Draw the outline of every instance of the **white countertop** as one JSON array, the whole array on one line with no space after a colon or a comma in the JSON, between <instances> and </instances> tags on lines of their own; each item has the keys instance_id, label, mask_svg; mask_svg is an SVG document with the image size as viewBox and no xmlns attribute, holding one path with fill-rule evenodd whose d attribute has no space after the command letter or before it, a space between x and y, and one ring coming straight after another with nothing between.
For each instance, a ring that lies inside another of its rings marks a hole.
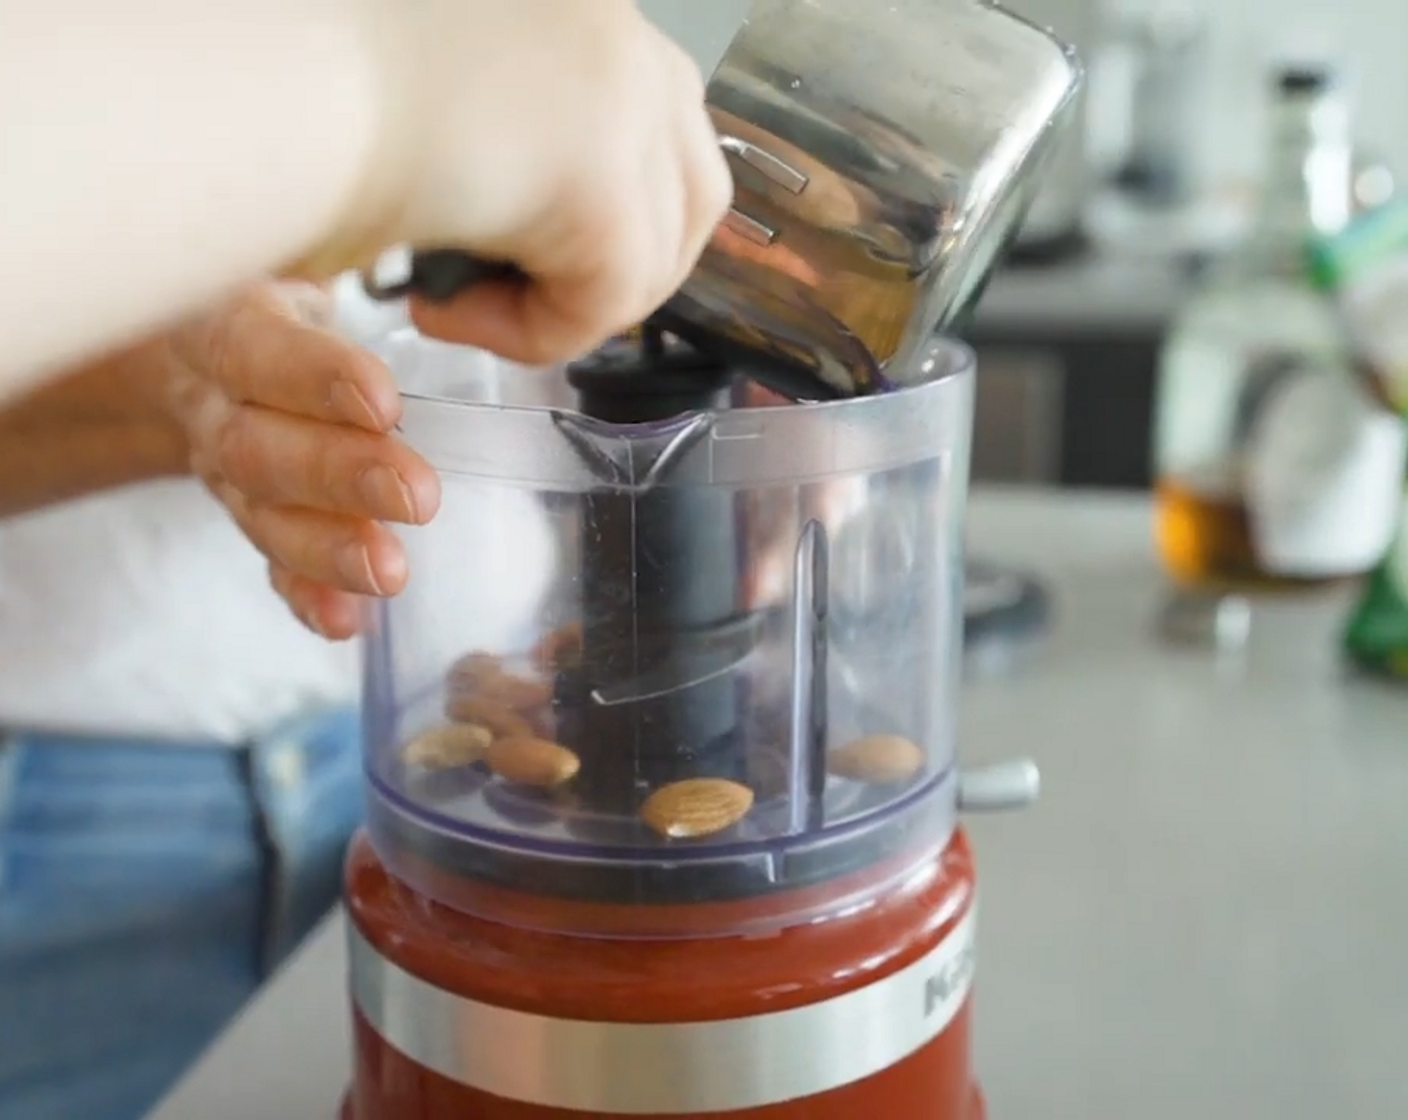
<instances>
[{"instance_id":1,"label":"white countertop","mask_svg":"<svg viewBox=\"0 0 1408 1120\"><path fill-rule=\"evenodd\" d=\"M979 1063L994 1120L1324 1120L1332 1116L1385 1120L1408 1113L1408 691L1342 680L1335 649L1343 599L1281 604L1259 614L1248 661L1240 667L1157 645L1151 625L1160 590L1150 557L1147 505L1140 499L985 493L974 502L969 539L975 554L1032 566L1053 582L1059 615L1053 637L1019 679L975 681L965 696L963 755L971 763L1030 753L1044 770L1043 801L1028 813L969 821L979 857L982 901L977 1017ZM341 917L336 917L261 996L151 1120L332 1120L349 1069L342 987Z\"/></svg>"}]
</instances>

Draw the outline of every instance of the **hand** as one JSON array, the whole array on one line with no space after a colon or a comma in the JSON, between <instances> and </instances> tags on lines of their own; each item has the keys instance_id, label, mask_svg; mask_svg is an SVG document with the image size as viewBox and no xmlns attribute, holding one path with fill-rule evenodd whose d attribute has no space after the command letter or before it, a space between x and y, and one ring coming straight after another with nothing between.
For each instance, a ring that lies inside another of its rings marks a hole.
<instances>
[{"instance_id":1,"label":"hand","mask_svg":"<svg viewBox=\"0 0 1408 1120\"><path fill-rule=\"evenodd\" d=\"M400 415L400 394L390 372L377 358L330 332L331 299L319 289L299 284L265 284L250 289L200 319L171 333L166 339L168 396L189 448L190 468L225 506L248 538L268 557L272 584L306 626L331 639L348 639L359 631L365 597L395 595L406 585L407 567L401 543L382 522L424 524L439 510L440 492L437 472L392 434Z\"/></svg>"},{"instance_id":2,"label":"hand","mask_svg":"<svg viewBox=\"0 0 1408 1120\"><path fill-rule=\"evenodd\" d=\"M389 0L383 16L398 25L385 41L401 44L399 82L422 95L405 103L414 119L397 136L417 135L395 240L425 247L461 248L488 259L514 263L532 279L528 285L485 285L444 306L417 306L412 310L419 329L442 339L474 345L518 362L540 366L577 357L654 312L684 282L725 213L732 194L730 176L705 107L702 77L688 55L644 18L630 0L460 0L423 4Z\"/></svg>"}]
</instances>

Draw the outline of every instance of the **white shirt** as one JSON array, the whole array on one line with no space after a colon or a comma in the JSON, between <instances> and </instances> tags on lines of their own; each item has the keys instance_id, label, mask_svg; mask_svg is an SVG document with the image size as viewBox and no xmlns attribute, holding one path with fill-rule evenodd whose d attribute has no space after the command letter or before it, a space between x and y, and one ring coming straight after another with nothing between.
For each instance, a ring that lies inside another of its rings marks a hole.
<instances>
[{"instance_id":1,"label":"white shirt","mask_svg":"<svg viewBox=\"0 0 1408 1120\"><path fill-rule=\"evenodd\" d=\"M329 643L303 629L268 585L266 563L197 481L170 480L124 488L0 523L0 726L187 741L239 742L307 708L356 702L359 691L359 643ZM386 315L355 299L346 283L339 286L339 321L346 334L364 340L386 326Z\"/></svg>"}]
</instances>

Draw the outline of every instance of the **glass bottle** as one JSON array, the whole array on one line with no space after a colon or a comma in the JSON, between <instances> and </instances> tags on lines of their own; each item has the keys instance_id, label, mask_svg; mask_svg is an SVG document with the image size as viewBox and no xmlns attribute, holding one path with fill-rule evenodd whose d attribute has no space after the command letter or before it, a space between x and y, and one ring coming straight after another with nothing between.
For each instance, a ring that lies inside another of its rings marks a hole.
<instances>
[{"instance_id":1,"label":"glass bottle","mask_svg":"<svg viewBox=\"0 0 1408 1120\"><path fill-rule=\"evenodd\" d=\"M1332 473L1341 468L1325 438L1346 446L1342 431L1281 433L1265 439L1273 411L1276 425L1315 423L1319 411L1312 398L1328 384L1356 408L1354 376L1335 304L1308 278L1307 241L1342 228L1352 215L1352 148L1347 105L1331 71L1304 66L1273 73L1269 164L1260 207L1244 241L1214 266L1172 326L1161 357L1154 435L1157 546L1164 568L1178 585L1204 590L1248 590L1311 586L1366 570L1378 559L1342 539L1344 518L1325 518L1321 494L1316 524L1281 529L1299 498L1281 493L1277 510L1258 509L1257 440L1263 443L1260 490L1265 504L1268 445L1283 453L1289 440L1302 443L1290 467L1274 466L1287 484L1312 467ZM1283 392L1308 370L1322 375L1318 390L1309 380L1294 394ZM1268 548L1267 531L1283 539Z\"/></svg>"}]
</instances>

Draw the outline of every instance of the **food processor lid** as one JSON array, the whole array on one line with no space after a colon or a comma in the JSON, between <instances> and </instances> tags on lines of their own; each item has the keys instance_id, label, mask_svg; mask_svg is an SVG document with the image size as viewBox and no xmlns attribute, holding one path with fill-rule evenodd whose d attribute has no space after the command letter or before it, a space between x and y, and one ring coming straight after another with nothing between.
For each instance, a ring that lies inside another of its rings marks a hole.
<instances>
[{"instance_id":1,"label":"food processor lid","mask_svg":"<svg viewBox=\"0 0 1408 1120\"><path fill-rule=\"evenodd\" d=\"M372 349L395 370L403 391L402 438L436 468L447 473L577 494L623 479L611 465L628 453L636 464L630 477L637 481L650 470L647 448L662 454L688 431L688 449L674 448L667 471L655 471L656 481L673 485L755 486L786 485L847 475L865 475L903 467L930 457L937 446L967 453L974 355L964 343L935 338L918 360L929 369L927 381L901 392L845 401L780 403L743 377L712 407L652 422L611 424L586 415L563 367L532 368L515 366L480 352L426 338L410 327L382 338Z\"/></svg>"}]
</instances>

